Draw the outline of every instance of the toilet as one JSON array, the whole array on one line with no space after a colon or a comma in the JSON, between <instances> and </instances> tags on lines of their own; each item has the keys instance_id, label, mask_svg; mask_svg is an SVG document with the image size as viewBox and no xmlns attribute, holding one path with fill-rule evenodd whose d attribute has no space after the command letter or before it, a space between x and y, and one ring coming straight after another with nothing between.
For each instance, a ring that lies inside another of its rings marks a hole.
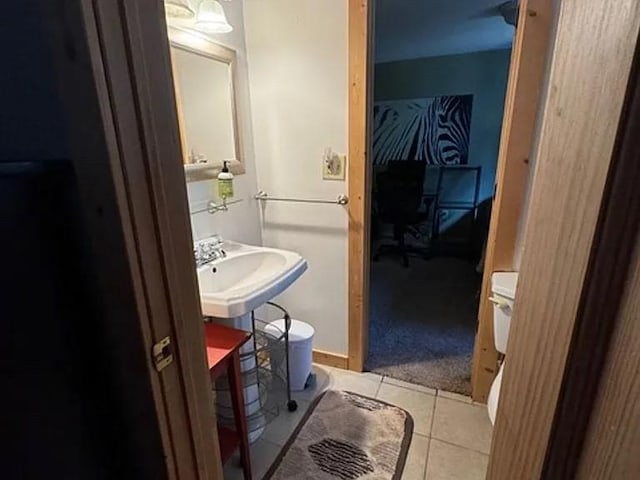
<instances>
[{"instance_id":1,"label":"toilet","mask_svg":"<svg viewBox=\"0 0 640 480\"><path fill-rule=\"evenodd\" d=\"M516 291L518 272L494 272L492 276L492 295L489 299L493 304L494 343L497 351L505 355L506 351L513 306ZM503 361L500 367L497 375L491 387L487 404L489 417L493 425L495 420L499 398L502 378L505 362Z\"/></svg>"}]
</instances>

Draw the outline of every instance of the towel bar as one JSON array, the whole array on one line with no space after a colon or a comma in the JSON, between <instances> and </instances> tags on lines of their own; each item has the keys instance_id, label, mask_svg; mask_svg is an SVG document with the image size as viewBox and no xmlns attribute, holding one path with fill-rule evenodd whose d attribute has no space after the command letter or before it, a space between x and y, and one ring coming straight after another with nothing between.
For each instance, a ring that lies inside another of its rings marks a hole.
<instances>
[{"instance_id":1,"label":"towel bar","mask_svg":"<svg viewBox=\"0 0 640 480\"><path fill-rule=\"evenodd\" d=\"M326 204L330 204L347 205L349 201L347 195L342 194L337 196L335 200L309 199L296 198L284 197L276 197L270 196L265 192L261 190L255 196L256 200L269 201L279 201L288 202L303 203Z\"/></svg>"}]
</instances>

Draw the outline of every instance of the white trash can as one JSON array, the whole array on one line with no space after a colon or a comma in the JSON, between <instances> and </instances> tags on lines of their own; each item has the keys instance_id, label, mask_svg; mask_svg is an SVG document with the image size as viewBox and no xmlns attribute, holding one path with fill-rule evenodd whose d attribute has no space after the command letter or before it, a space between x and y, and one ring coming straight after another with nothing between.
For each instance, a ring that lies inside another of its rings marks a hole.
<instances>
[{"instance_id":1,"label":"white trash can","mask_svg":"<svg viewBox=\"0 0 640 480\"><path fill-rule=\"evenodd\" d=\"M291 319L291 324L289 332L289 362L290 386L292 391L300 391L304 390L308 378L312 370L312 361L313 339L315 332L314 328L310 325L299 320ZM280 319L268 324L265 328L265 332L277 338L281 336L285 329L285 319Z\"/></svg>"}]
</instances>

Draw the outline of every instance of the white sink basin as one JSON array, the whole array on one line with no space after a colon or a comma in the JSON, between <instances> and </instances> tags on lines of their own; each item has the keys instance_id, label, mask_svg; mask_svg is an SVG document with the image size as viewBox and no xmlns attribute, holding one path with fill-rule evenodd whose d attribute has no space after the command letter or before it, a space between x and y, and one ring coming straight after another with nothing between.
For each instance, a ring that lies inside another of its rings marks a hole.
<instances>
[{"instance_id":1,"label":"white sink basin","mask_svg":"<svg viewBox=\"0 0 640 480\"><path fill-rule=\"evenodd\" d=\"M307 262L298 254L290 251L245 245L225 240L224 247L227 256L198 267L197 271L203 315L227 318L238 317L251 311L262 305L284 291L288 287L307 269Z\"/></svg>"}]
</instances>

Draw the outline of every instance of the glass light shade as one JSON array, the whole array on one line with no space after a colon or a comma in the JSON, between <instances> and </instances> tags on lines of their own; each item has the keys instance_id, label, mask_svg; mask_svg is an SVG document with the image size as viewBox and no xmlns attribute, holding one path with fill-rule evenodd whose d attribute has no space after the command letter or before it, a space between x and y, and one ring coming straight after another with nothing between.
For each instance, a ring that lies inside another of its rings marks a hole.
<instances>
[{"instance_id":1,"label":"glass light shade","mask_svg":"<svg viewBox=\"0 0 640 480\"><path fill-rule=\"evenodd\" d=\"M179 18L184 18L186 19L195 17L195 11L191 7L188 0L165 0L165 12L168 17Z\"/></svg>"},{"instance_id":2,"label":"glass light shade","mask_svg":"<svg viewBox=\"0 0 640 480\"><path fill-rule=\"evenodd\" d=\"M228 22L222 5L217 0L203 0L199 7L195 26L200 30L212 33L227 33L232 31L233 27Z\"/></svg>"}]
</instances>

